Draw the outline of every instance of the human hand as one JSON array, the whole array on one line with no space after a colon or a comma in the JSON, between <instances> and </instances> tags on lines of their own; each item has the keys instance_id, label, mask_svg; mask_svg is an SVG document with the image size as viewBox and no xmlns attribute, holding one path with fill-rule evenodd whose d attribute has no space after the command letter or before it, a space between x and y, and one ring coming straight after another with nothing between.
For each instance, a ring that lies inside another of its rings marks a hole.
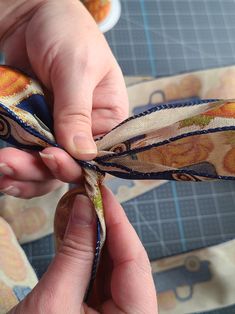
<instances>
[{"instance_id":1,"label":"human hand","mask_svg":"<svg viewBox=\"0 0 235 314\"><path fill-rule=\"evenodd\" d=\"M150 264L146 252L133 228L129 222L122 208L110 191L102 186L102 192L107 230L107 240L101 260L101 265L95 282L95 286L87 303L83 303L89 281L94 256L96 229L96 219L89 199L84 196L77 196L75 201L63 243L48 270L30 294L12 310L9 314L54 313L58 314L71 313L113 313L145 313L150 314L157 313L157 306L156 293L151 273Z\"/></svg>"},{"instance_id":2,"label":"human hand","mask_svg":"<svg viewBox=\"0 0 235 314\"><path fill-rule=\"evenodd\" d=\"M0 0L0 27L1 49L6 54L6 64L17 67L27 73L40 79L46 89L46 96L51 99L56 139L59 144L75 158L86 160L94 158L97 153L93 137L107 132L124 119L128 113L128 103L125 86L121 71L104 38L93 19L81 3L77 0L34 0L30 1L20 0L11 0L7 1ZM0 151L0 171L4 176L0 178L0 190L8 194L25 198L42 195L62 184L57 179L68 182L77 182L81 175L81 169L71 157L61 150L54 148L48 148L44 150L41 158L36 154L31 154L11 148L5 148Z\"/></svg>"}]
</instances>

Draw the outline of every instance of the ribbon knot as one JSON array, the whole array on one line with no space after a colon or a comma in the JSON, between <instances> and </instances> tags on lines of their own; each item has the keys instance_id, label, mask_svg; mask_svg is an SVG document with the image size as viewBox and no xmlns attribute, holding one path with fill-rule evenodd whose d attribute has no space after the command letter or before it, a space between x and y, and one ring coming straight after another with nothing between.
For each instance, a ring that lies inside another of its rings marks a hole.
<instances>
[{"instance_id":1,"label":"ribbon knot","mask_svg":"<svg viewBox=\"0 0 235 314\"><path fill-rule=\"evenodd\" d=\"M101 249L105 240L105 224L100 187L105 173L126 179L145 179L188 180L199 181L213 179L235 179L235 100L221 100L212 99L187 102L168 103L155 106L149 110L129 118L102 137L96 140L98 155L92 162L78 161L83 169L85 177L85 183L84 188L69 191L60 202L60 211L56 211L55 222L55 232L58 245L62 241L69 213L74 197L79 193L86 193L92 201L98 218L97 229L97 244L93 270L93 277L95 274ZM53 120L51 116L41 87L38 82L16 70L5 66L0 66L0 138L21 149L39 151L48 146L58 147L53 132ZM62 214L67 219L60 219Z\"/></svg>"}]
</instances>

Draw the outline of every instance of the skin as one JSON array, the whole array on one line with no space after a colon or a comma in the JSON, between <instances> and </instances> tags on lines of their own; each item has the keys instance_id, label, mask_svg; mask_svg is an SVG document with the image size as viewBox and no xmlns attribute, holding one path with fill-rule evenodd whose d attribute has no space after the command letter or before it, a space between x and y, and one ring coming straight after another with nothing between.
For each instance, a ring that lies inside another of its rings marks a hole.
<instances>
[{"instance_id":1,"label":"skin","mask_svg":"<svg viewBox=\"0 0 235 314\"><path fill-rule=\"evenodd\" d=\"M83 313L92 314L96 313L113 314L129 313L144 314L153 314L157 313L157 304L156 293L152 277L150 264L146 253L135 231L129 222L122 208L113 195L107 188L102 187L102 193L105 210L105 217L107 228L107 241L101 261L101 268L97 276L94 289L87 303L83 302L90 276L94 253L95 232L95 218L91 203L85 196L77 196L74 203L73 210L66 233L63 244L46 273L30 294L10 312L10 314L31 313L39 314L44 313L71 314Z\"/></svg>"},{"instance_id":2,"label":"skin","mask_svg":"<svg viewBox=\"0 0 235 314\"><path fill-rule=\"evenodd\" d=\"M82 178L81 169L69 155L85 160L93 159L97 153L93 137L107 132L126 117L128 112L128 103L125 85L121 71L106 42L90 15L79 1L65 0L30 1L0 0L0 48L6 53L6 64L14 66L39 79L44 86L53 112L55 134L58 143L65 149L47 148L41 154L24 152L13 148L0 149L0 171L3 175L0 179L0 189L7 194L27 198L42 195L58 187L64 181L78 183ZM96 233L94 211L90 202L85 196L77 196L63 243L46 273L29 295L9 313L13 314L24 313L72 313L157 313L156 293L146 252L122 209L110 191L103 187L102 190L107 228L107 239L92 295L86 304L83 301L89 281L94 254L95 238Z\"/></svg>"},{"instance_id":3,"label":"skin","mask_svg":"<svg viewBox=\"0 0 235 314\"><path fill-rule=\"evenodd\" d=\"M56 188L62 183L57 180L69 182L77 182L81 177L81 170L68 154L80 159L85 160L93 159L97 153L97 149L93 137L106 133L128 116L128 103L126 89L121 71L103 35L99 30L93 19L83 5L78 0L56 0L7 1L1 0L0 5L0 49L6 54L6 64L14 66L39 79L45 88L53 114L55 134L57 141L69 154L57 149L50 148L43 151L43 155L31 154L11 148L5 148L0 151L0 173L4 175L0 180L0 190L10 195L26 198L42 195ZM30 171L25 172L25 163ZM24 163L19 161L24 159Z\"/></svg>"}]
</instances>

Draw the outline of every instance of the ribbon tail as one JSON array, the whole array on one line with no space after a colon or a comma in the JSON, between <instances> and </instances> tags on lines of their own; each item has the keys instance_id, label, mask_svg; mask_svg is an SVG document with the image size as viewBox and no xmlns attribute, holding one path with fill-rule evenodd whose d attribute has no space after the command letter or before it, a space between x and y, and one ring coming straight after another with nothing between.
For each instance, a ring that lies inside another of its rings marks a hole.
<instances>
[{"instance_id":1,"label":"ribbon tail","mask_svg":"<svg viewBox=\"0 0 235 314\"><path fill-rule=\"evenodd\" d=\"M87 195L91 201L94 207L94 209L97 215L97 232L95 252L94 259L92 267L91 276L86 295L86 299L87 299L92 288L99 264L102 248L104 244L106 236L106 230L102 198L100 187L103 179L103 176L93 170L87 169L83 169L85 177L85 187L81 187L73 189L67 192L61 199L58 204L55 215L54 226L56 241L56 247L58 251L58 249L62 243L66 229L69 218L70 212L76 195L81 194Z\"/></svg>"},{"instance_id":2,"label":"ribbon tail","mask_svg":"<svg viewBox=\"0 0 235 314\"><path fill-rule=\"evenodd\" d=\"M102 249L106 238L106 229L103 204L101 192L100 188L104 177L96 171L89 169L83 169L85 176L85 189L88 196L92 202L97 216L97 234L95 252L94 259L92 267L91 277L86 296L85 300L89 299L88 298L94 282L98 268Z\"/></svg>"}]
</instances>

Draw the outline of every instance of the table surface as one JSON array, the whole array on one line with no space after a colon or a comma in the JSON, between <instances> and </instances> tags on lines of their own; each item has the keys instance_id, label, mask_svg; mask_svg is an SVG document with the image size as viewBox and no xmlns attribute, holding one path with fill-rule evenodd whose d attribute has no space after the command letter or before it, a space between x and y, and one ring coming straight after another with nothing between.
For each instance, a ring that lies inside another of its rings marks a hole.
<instances>
[{"instance_id":1,"label":"table surface","mask_svg":"<svg viewBox=\"0 0 235 314\"><path fill-rule=\"evenodd\" d=\"M235 63L235 2L231 0L198 0L194 1L186 0L123 0L122 5L122 15L114 29L106 33L106 37L125 75L149 75L159 77L197 70L231 65ZM189 183L170 182L137 198L123 204L129 218L141 238L151 260L218 243L235 237L235 182ZM53 255L54 251L52 236L48 236L42 239L23 246L39 277L44 273Z\"/></svg>"}]
</instances>

